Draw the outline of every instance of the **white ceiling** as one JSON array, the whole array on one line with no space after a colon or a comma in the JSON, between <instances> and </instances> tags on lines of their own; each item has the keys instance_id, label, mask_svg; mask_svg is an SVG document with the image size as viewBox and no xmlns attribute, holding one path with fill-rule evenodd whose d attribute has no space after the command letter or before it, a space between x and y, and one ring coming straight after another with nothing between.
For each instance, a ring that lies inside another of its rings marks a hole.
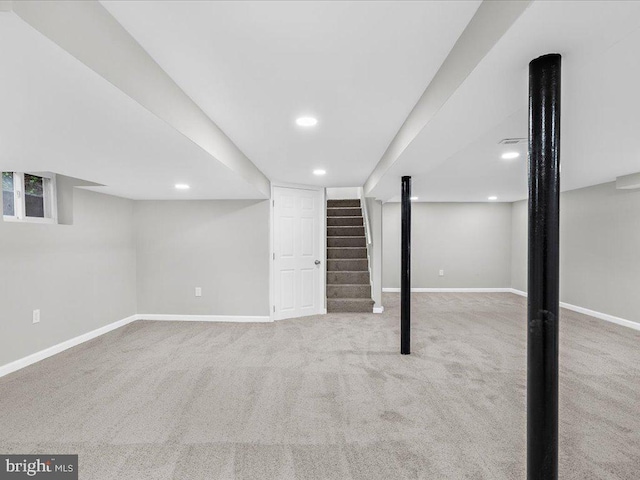
<instances>
[{"instance_id":1,"label":"white ceiling","mask_svg":"<svg viewBox=\"0 0 640 480\"><path fill-rule=\"evenodd\" d=\"M271 180L331 186L361 186L366 179L479 5L480 1L406 2L211 2L128 1L102 3L176 82ZM295 126L294 119L300 115L316 115L320 122L316 128L305 130ZM321 167L328 172L325 177L315 177L311 171Z\"/></svg>"},{"instance_id":2,"label":"white ceiling","mask_svg":"<svg viewBox=\"0 0 640 480\"><path fill-rule=\"evenodd\" d=\"M261 198L259 192L174 129L159 119L11 13L2 13L0 20L0 77L0 170L51 171L106 185L94 190L135 199L195 198ZM175 183L188 183L192 187L188 192L175 191Z\"/></svg>"},{"instance_id":3,"label":"white ceiling","mask_svg":"<svg viewBox=\"0 0 640 480\"><path fill-rule=\"evenodd\" d=\"M527 198L526 144L518 147L522 154L518 160L501 161L501 152L512 149L497 145L501 139L509 137L527 137L528 62L542 54L556 52L563 54L562 91L562 139L561 143L562 189L569 190L615 180L616 176L640 171L640 143L637 139L640 128L640 97L637 93L640 77L640 2L589 1L583 2L534 2L522 15L409 147L372 192L380 199L398 201L401 175L413 175L413 193L422 201L486 201L488 196L496 194L501 202Z\"/></svg>"},{"instance_id":4,"label":"white ceiling","mask_svg":"<svg viewBox=\"0 0 640 480\"><path fill-rule=\"evenodd\" d=\"M106 8L176 82L272 181L333 186L362 186L476 10L480 2L245 2L103 1ZM640 126L640 54L640 1L534 1L390 168L371 193L383 200L397 200L401 175L412 175L415 195L426 201L483 201L496 194L501 202L526 198L526 145L520 145L521 158L509 161L501 160L500 138L527 136L527 62L544 53L557 52L563 54L562 183L564 191L613 180L618 176L640 171L640 143L636 139ZM0 13L0 44L12 47L0 49L0 167L4 169L53 171L106 185L96 190L131 198L260 198L256 189L193 143L13 14ZM320 122L316 129L303 130L294 125L297 115L316 115ZM175 191L174 183L189 183L193 188L186 192ZM315 167L328 170L324 178L311 175Z\"/></svg>"}]
</instances>

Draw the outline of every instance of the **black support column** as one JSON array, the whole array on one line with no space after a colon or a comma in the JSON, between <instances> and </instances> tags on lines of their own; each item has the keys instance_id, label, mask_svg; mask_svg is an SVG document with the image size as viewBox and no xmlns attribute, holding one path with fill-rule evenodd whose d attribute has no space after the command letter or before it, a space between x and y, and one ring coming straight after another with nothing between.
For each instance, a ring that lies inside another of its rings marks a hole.
<instances>
[{"instance_id":1,"label":"black support column","mask_svg":"<svg viewBox=\"0 0 640 480\"><path fill-rule=\"evenodd\" d=\"M558 373L559 357L559 230L560 174L560 112L561 56L557 54L548 54L533 60L529 65L529 203L528 290L528 355L527 378L527 480L558 480L558 402L559 380Z\"/></svg>"},{"instance_id":2,"label":"black support column","mask_svg":"<svg viewBox=\"0 0 640 480\"><path fill-rule=\"evenodd\" d=\"M401 354L410 354L410 292L411 288L410 281L410 271L411 263L410 259L411 249L411 176L403 176L401 183L402 187L401 206Z\"/></svg>"}]
</instances>

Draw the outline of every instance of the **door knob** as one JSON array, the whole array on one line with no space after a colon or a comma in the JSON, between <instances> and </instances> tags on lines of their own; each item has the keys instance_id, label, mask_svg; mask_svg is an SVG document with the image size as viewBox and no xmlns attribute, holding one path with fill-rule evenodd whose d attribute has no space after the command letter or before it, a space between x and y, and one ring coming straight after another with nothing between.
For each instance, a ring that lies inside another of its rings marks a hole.
<instances>
[{"instance_id":1,"label":"door knob","mask_svg":"<svg viewBox=\"0 0 640 480\"><path fill-rule=\"evenodd\" d=\"M315 263L315 265L320 265L321 261L320 260L316 260Z\"/></svg>"}]
</instances>

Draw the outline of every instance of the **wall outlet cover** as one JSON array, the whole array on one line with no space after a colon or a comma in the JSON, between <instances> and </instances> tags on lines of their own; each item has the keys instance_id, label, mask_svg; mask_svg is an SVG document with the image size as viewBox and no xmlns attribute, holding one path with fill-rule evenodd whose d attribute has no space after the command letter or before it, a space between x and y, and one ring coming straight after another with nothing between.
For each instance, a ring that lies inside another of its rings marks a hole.
<instances>
[{"instance_id":1,"label":"wall outlet cover","mask_svg":"<svg viewBox=\"0 0 640 480\"><path fill-rule=\"evenodd\" d=\"M444 271L445 270L441 269L439 271L439 276L442 276L440 277L444 276Z\"/></svg>"},{"instance_id":2,"label":"wall outlet cover","mask_svg":"<svg viewBox=\"0 0 640 480\"><path fill-rule=\"evenodd\" d=\"M196 287L195 290L195 296L197 297L201 297L202 295L202 288L200 287Z\"/></svg>"},{"instance_id":3,"label":"wall outlet cover","mask_svg":"<svg viewBox=\"0 0 640 480\"><path fill-rule=\"evenodd\" d=\"M32 320L33 324L39 323L40 321L40 311L38 308L37 310L33 310L33 315Z\"/></svg>"}]
</instances>

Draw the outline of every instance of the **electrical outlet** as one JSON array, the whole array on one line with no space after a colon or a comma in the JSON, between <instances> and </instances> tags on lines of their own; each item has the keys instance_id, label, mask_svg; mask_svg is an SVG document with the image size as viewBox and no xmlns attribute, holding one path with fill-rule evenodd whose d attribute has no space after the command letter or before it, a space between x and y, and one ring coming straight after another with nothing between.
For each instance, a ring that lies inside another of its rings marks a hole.
<instances>
[{"instance_id":1,"label":"electrical outlet","mask_svg":"<svg viewBox=\"0 0 640 480\"><path fill-rule=\"evenodd\" d=\"M202 295L202 288L200 287L196 287L195 290L195 296L197 297L201 297Z\"/></svg>"},{"instance_id":2,"label":"electrical outlet","mask_svg":"<svg viewBox=\"0 0 640 480\"><path fill-rule=\"evenodd\" d=\"M439 276L442 277L444 276L444 271L445 270L441 269L439 271Z\"/></svg>"},{"instance_id":3,"label":"electrical outlet","mask_svg":"<svg viewBox=\"0 0 640 480\"><path fill-rule=\"evenodd\" d=\"M32 323L35 324L40 322L40 310L38 309L34 310L33 311Z\"/></svg>"}]
</instances>

